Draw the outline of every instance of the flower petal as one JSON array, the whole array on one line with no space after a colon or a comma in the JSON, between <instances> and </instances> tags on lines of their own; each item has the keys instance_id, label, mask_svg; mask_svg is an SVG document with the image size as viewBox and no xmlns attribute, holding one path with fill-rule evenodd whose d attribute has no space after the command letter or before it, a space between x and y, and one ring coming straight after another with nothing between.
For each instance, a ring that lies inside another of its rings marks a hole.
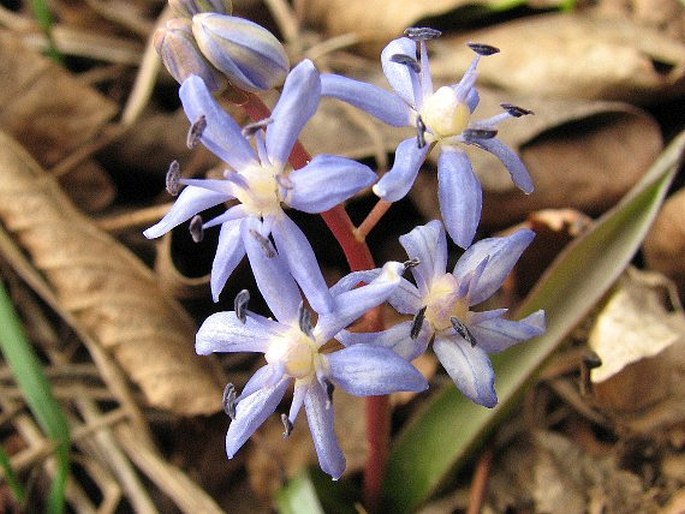
<instances>
[{"instance_id":1,"label":"flower petal","mask_svg":"<svg viewBox=\"0 0 685 514\"><path fill-rule=\"evenodd\" d=\"M521 229L508 236L483 239L471 246L461 257L455 266L453 273L458 282L462 282L467 275L481 263L484 259L488 259L487 264L475 283L471 284L469 292L470 305L477 305L494 294L501 286L523 252L533 240L535 233L528 229Z\"/></svg>"},{"instance_id":2,"label":"flower petal","mask_svg":"<svg viewBox=\"0 0 685 514\"><path fill-rule=\"evenodd\" d=\"M321 213L346 200L363 189L371 185L376 179L376 174L367 166L347 158L329 155L318 155L306 166L292 172L288 177L293 187L287 191L285 203L298 210L310 213Z\"/></svg>"},{"instance_id":3,"label":"flower petal","mask_svg":"<svg viewBox=\"0 0 685 514\"><path fill-rule=\"evenodd\" d=\"M196 335L195 351L199 355L207 355L214 353L254 352L263 353L268 349L269 340L278 334L277 329L277 323L262 317L250 314L245 319L244 323L236 317L234 311L216 313L208 317L202 324Z\"/></svg>"},{"instance_id":4,"label":"flower petal","mask_svg":"<svg viewBox=\"0 0 685 514\"><path fill-rule=\"evenodd\" d=\"M356 287L361 283L369 283L380 275L381 271L381 268L375 268L377 269L358 271L352 272L342 278L329 289L331 295L336 296L342 293L350 290Z\"/></svg>"},{"instance_id":5,"label":"flower petal","mask_svg":"<svg viewBox=\"0 0 685 514\"><path fill-rule=\"evenodd\" d=\"M402 314L416 314L417 311L426 305L424 298L415 285L403 278L398 286L393 292L388 301L395 310Z\"/></svg>"},{"instance_id":6,"label":"flower petal","mask_svg":"<svg viewBox=\"0 0 685 514\"><path fill-rule=\"evenodd\" d=\"M336 339L341 342L344 346L349 346L361 344L369 345L391 349L395 353L404 359L408 361L412 360L425 352L428 342L430 334L429 330L422 330L416 339L411 338L412 321L397 323L397 324L383 331L366 333L354 332L343 330L336 335Z\"/></svg>"},{"instance_id":7,"label":"flower petal","mask_svg":"<svg viewBox=\"0 0 685 514\"><path fill-rule=\"evenodd\" d=\"M302 300L299 290L282 255L276 252L268 238L268 234L263 234L262 224L257 218L251 217L245 219L241 227L241 236L258 287L268 306L279 321L286 324L298 320L298 307Z\"/></svg>"},{"instance_id":8,"label":"flower petal","mask_svg":"<svg viewBox=\"0 0 685 514\"><path fill-rule=\"evenodd\" d=\"M242 259L245 254L245 250L240 231L242 219L238 219L225 222L221 225L216 253L212 266L210 278L210 287L213 301L218 303L220 294L224 287L228 279Z\"/></svg>"},{"instance_id":9,"label":"flower petal","mask_svg":"<svg viewBox=\"0 0 685 514\"><path fill-rule=\"evenodd\" d=\"M319 103L321 86L318 72L310 60L304 60L290 71L286 79L279 101L273 110L271 118L274 122L266 128L266 146L268 155L273 166L283 166L287 161L296 140L307 121L314 115Z\"/></svg>"},{"instance_id":10,"label":"flower petal","mask_svg":"<svg viewBox=\"0 0 685 514\"><path fill-rule=\"evenodd\" d=\"M368 113L391 126L402 127L411 125L411 110L402 98L373 84L355 80L350 78L334 74L321 74L321 80L322 86L321 95L336 98Z\"/></svg>"},{"instance_id":11,"label":"flower petal","mask_svg":"<svg viewBox=\"0 0 685 514\"><path fill-rule=\"evenodd\" d=\"M309 385L308 392L305 397L305 407L309 426L321 469L335 480L339 479L345 469L346 461L338 443L334 428L334 415L333 408L326 393L317 380L312 380Z\"/></svg>"},{"instance_id":12,"label":"flower petal","mask_svg":"<svg viewBox=\"0 0 685 514\"><path fill-rule=\"evenodd\" d=\"M419 392L428 389L428 383L421 373L408 362L391 350L383 347L361 344L351 346L339 351L324 355L329 363L330 380L348 393L357 396L378 396L400 391L408 391Z\"/></svg>"},{"instance_id":13,"label":"flower petal","mask_svg":"<svg viewBox=\"0 0 685 514\"><path fill-rule=\"evenodd\" d=\"M291 379L285 377L273 385L262 388L238 402L236 406L236 415L229 427L226 437L226 452L230 460L262 423L274 412L284 395Z\"/></svg>"},{"instance_id":14,"label":"flower petal","mask_svg":"<svg viewBox=\"0 0 685 514\"><path fill-rule=\"evenodd\" d=\"M463 248L469 247L475 235L480 218L482 206L482 188L473 170L468 156L462 151L454 147L443 146L438 161L438 188L440 208L446 230L457 245Z\"/></svg>"},{"instance_id":15,"label":"flower petal","mask_svg":"<svg viewBox=\"0 0 685 514\"><path fill-rule=\"evenodd\" d=\"M515 185L526 194L531 194L534 190L532 178L520 157L510 148L497 138L489 139L478 139L475 144L496 156L506 167Z\"/></svg>"},{"instance_id":16,"label":"flower petal","mask_svg":"<svg viewBox=\"0 0 685 514\"><path fill-rule=\"evenodd\" d=\"M436 337L432 348L445 369L452 379L459 390L467 397L476 403L490 408L494 407L498 401L494 387L495 375L489 358L485 351L477 345L473 346L455 334L448 337L442 336Z\"/></svg>"},{"instance_id":17,"label":"flower petal","mask_svg":"<svg viewBox=\"0 0 685 514\"><path fill-rule=\"evenodd\" d=\"M431 282L446 273L447 259L447 245L445 232L441 222L434 220L425 225L418 226L408 233L398 238L410 259L418 258L419 264L411 269L412 273L416 280L420 291L427 293Z\"/></svg>"},{"instance_id":18,"label":"flower petal","mask_svg":"<svg viewBox=\"0 0 685 514\"><path fill-rule=\"evenodd\" d=\"M540 335L545 331L545 317L544 312L540 310L519 321L514 321L497 317L477 323L472 320L472 324L469 325L469 329L475 338L478 346L488 353L495 353L500 352L518 343Z\"/></svg>"},{"instance_id":19,"label":"flower petal","mask_svg":"<svg viewBox=\"0 0 685 514\"><path fill-rule=\"evenodd\" d=\"M398 54L408 56L416 60L416 44L408 38L402 37L392 41L385 47L381 53L381 62L384 73L390 85L405 102L412 107L416 107L416 103L414 83L418 81L418 77L415 71L411 70L407 65L392 61L392 56Z\"/></svg>"},{"instance_id":20,"label":"flower petal","mask_svg":"<svg viewBox=\"0 0 685 514\"><path fill-rule=\"evenodd\" d=\"M274 219L272 229L272 234L279 252L283 258L295 280L302 290L313 309L320 314L330 312L333 307L333 299L326 284L311 246L305 236L295 223L286 216L286 214Z\"/></svg>"},{"instance_id":21,"label":"flower petal","mask_svg":"<svg viewBox=\"0 0 685 514\"><path fill-rule=\"evenodd\" d=\"M381 198L389 202L394 202L400 200L409 192L415 181L420 168L424 161L430 149L430 145L426 145L422 148L418 147L417 139L414 137L403 141L398 146L395 153L395 159L392 167L373 187L373 192Z\"/></svg>"},{"instance_id":22,"label":"flower petal","mask_svg":"<svg viewBox=\"0 0 685 514\"><path fill-rule=\"evenodd\" d=\"M255 153L247 140L242 136L240 127L217 103L201 78L192 74L181 86L179 93L187 118L191 123L195 123L201 116L205 116L206 126L200 139L207 148L237 171L248 166L257 164Z\"/></svg>"}]
</instances>

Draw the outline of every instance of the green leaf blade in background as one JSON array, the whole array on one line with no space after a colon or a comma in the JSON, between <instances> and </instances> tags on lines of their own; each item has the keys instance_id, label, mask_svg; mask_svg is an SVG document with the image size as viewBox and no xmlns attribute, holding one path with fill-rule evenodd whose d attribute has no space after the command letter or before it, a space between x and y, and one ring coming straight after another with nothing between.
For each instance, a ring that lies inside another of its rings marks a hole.
<instances>
[{"instance_id":1,"label":"green leaf blade in background","mask_svg":"<svg viewBox=\"0 0 685 514\"><path fill-rule=\"evenodd\" d=\"M547 330L542 336L493 357L493 363L497 376L496 386L501 403L494 409L489 410L471 403L451 385L438 392L397 438L389 458L383 494L383 509L389 512L411 512L427 499L454 469L467 459L474 448L481 444L495 424L514 407L525 385L533 380L537 370L563 339L583 318L601 298L628 264L640 246L656 214L679 167L685 146L685 131L672 142L643 178L619 204L600 218L590 231L569 245L549 268L518 312L517 319L539 309L545 309L547 318Z\"/></svg>"}]
</instances>

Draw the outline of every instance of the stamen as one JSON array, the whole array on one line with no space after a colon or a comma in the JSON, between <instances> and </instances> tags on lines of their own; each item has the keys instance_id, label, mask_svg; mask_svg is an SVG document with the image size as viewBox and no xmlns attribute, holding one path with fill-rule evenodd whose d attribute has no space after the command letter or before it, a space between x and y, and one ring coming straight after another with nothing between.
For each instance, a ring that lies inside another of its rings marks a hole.
<instances>
[{"instance_id":1,"label":"stamen","mask_svg":"<svg viewBox=\"0 0 685 514\"><path fill-rule=\"evenodd\" d=\"M404 31L404 35L410 39L414 41L426 41L436 39L440 37L442 33L441 31L428 27L409 27Z\"/></svg>"},{"instance_id":2,"label":"stamen","mask_svg":"<svg viewBox=\"0 0 685 514\"><path fill-rule=\"evenodd\" d=\"M171 162L166 175L166 189L168 193L172 196L177 196L180 191L180 183L181 175L179 162L175 160Z\"/></svg>"},{"instance_id":3,"label":"stamen","mask_svg":"<svg viewBox=\"0 0 685 514\"><path fill-rule=\"evenodd\" d=\"M198 243L202 241L204 236L203 221L202 217L199 215L194 215L190 222L189 231L193 242Z\"/></svg>"},{"instance_id":4,"label":"stamen","mask_svg":"<svg viewBox=\"0 0 685 514\"><path fill-rule=\"evenodd\" d=\"M416 257L413 258L409 260L408 260L403 263L405 273L408 270L417 266L420 264L420 259Z\"/></svg>"},{"instance_id":5,"label":"stamen","mask_svg":"<svg viewBox=\"0 0 685 514\"><path fill-rule=\"evenodd\" d=\"M233 420L235 419L236 415L236 397L237 395L235 387L232 383L228 383L225 388L223 392L222 399L222 404L224 412Z\"/></svg>"},{"instance_id":6,"label":"stamen","mask_svg":"<svg viewBox=\"0 0 685 514\"><path fill-rule=\"evenodd\" d=\"M299 327L302 332L309 337L313 339L312 329L313 331L311 320L311 315L309 311L304 307L304 303L301 302L298 309L298 317Z\"/></svg>"},{"instance_id":7,"label":"stamen","mask_svg":"<svg viewBox=\"0 0 685 514\"><path fill-rule=\"evenodd\" d=\"M507 103L503 103L499 105L507 111L509 115L516 118L521 117L527 115L531 115L535 113L531 110L527 109Z\"/></svg>"},{"instance_id":8,"label":"stamen","mask_svg":"<svg viewBox=\"0 0 685 514\"><path fill-rule=\"evenodd\" d=\"M293 429L293 425L286 414L282 413L280 417L281 417L281 421L284 427L284 431L282 435L284 439L289 437Z\"/></svg>"},{"instance_id":9,"label":"stamen","mask_svg":"<svg viewBox=\"0 0 685 514\"><path fill-rule=\"evenodd\" d=\"M469 141L481 139L490 139L494 138L497 134L497 129L483 129L471 128L469 129L465 129L462 133L464 140Z\"/></svg>"},{"instance_id":10,"label":"stamen","mask_svg":"<svg viewBox=\"0 0 685 514\"><path fill-rule=\"evenodd\" d=\"M255 230L250 228L249 232L251 236L255 238L262 248L267 258L273 258L276 256L276 252L268 238L265 237Z\"/></svg>"},{"instance_id":11,"label":"stamen","mask_svg":"<svg viewBox=\"0 0 685 514\"><path fill-rule=\"evenodd\" d=\"M203 114L196 121L191 124L187 137L186 143L188 148L193 149L198 143L207 125L206 118Z\"/></svg>"},{"instance_id":12,"label":"stamen","mask_svg":"<svg viewBox=\"0 0 685 514\"><path fill-rule=\"evenodd\" d=\"M266 118L253 123L251 123L246 125L242 128L241 133L245 138L250 138L254 136L258 131L266 128L266 126L273 122L273 118Z\"/></svg>"},{"instance_id":13,"label":"stamen","mask_svg":"<svg viewBox=\"0 0 685 514\"><path fill-rule=\"evenodd\" d=\"M498 48L490 45L478 43L467 43L468 47L477 54L483 56L487 56L495 54L501 52Z\"/></svg>"},{"instance_id":14,"label":"stamen","mask_svg":"<svg viewBox=\"0 0 685 514\"><path fill-rule=\"evenodd\" d=\"M467 326L460 321L456 316L451 316L449 319L454 329L457 333L459 335L467 341L472 347L476 346L476 339L471 333Z\"/></svg>"},{"instance_id":15,"label":"stamen","mask_svg":"<svg viewBox=\"0 0 685 514\"><path fill-rule=\"evenodd\" d=\"M417 145L419 149L424 148L426 145L425 134L426 130L426 126L421 117L422 116L418 116L416 124L417 132Z\"/></svg>"},{"instance_id":16,"label":"stamen","mask_svg":"<svg viewBox=\"0 0 685 514\"><path fill-rule=\"evenodd\" d=\"M250 292L246 289L242 289L236 296L234 300L234 309L236 317L244 324L246 323L246 312L249 300L250 300Z\"/></svg>"},{"instance_id":17,"label":"stamen","mask_svg":"<svg viewBox=\"0 0 685 514\"><path fill-rule=\"evenodd\" d=\"M421 69L419 62L416 59L405 54L393 54L390 58L391 61L400 64L402 64L408 67L417 74L420 73Z\"/></svg>"},{"instance_id":18,"label":"stamen","mask_svg":"<svg viewBox=\"0 0 685 514\"><path fill-rule=\"evenodd\" d=\"M327 403L326 408L329 408L332 403L333 399L333 395L335 388L335 386L329 381L324 379L324 383L326 388L326 393L328 398L328 402Z\"/></svg>"},{"instance_id":19,"label":"stamen","mask_svg":"<svg viewBox=\"0 0 685 514\"><path fill-rule=\"evenodd\" d=\"M595 352L589 349L586 349L581 356L580 375L580 393L585 396L592 394L593 388L591 378L591 370L596 368L602 365L602 360Z\"/></svg>"},{"instance_id":20,"label":"stamen","mask_svg":"<svg viewBox=\"0 0 685 514\"><path fill-rule=\"evenodd\" d=\"M410 333L410 338L413 340L417 339L419 335L422 328L425 317L426 309L427 311L427 306L424 306L418 311L414 317L411 328Z\"/></svg>"}]
</instances>

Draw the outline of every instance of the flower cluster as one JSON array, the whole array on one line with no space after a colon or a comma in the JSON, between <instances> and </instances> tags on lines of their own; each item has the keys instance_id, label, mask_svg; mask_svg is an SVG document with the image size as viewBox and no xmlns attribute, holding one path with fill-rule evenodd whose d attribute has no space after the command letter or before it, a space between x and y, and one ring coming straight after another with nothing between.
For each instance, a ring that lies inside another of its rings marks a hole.
<instances>
[{"instance_id":1,"label":"flower cluster","mask_svg":"<svg viewBox=\"0 0 685 514\"><path fill-rule=\"evenodd\" d=\"M433 91L425 43L440 34L432 29L412 29L382 50L381 63L394 92L337 75L320 74L310 60L304 60L287 73L280 97L270 116L241 128L214 97L222 78L245 91L268 89L279 83L289 67L277 44L249 22L232 17L229 3L213 0L177 0L173 2L178 17L158 39L158 51L172 74L181 82L180 97L190 124L188 145L201 143L226 163L222 179L184 179L176 162L171 165L166 181L169 192L180 196L166 216L143 233L149 238L159 237L188 220L195 240L201 238L205 228L221 227L209 285L215 302L238 263L247 256L258 287L274 318L268 318L248 310L249 292L243 291L236 297L233 311L216 313L203 322L196 339L196 353L251 352L263 354L265 363L238 394L230 383L224 394L224 408L232 420L226 437L226 452L231 459L261 424L276 410L291 386L293 390L289 412L281 416L286 437L292 429L303 406L322 470L337 480L346 466L333 427L332 393L335 387L356 396L378 396L400 391L422 392L429 384L410 362L430 346L456 385L469 399L488 408L497 404L493 372L488 355L544 332L544 313L537 312L518 322L505 318L506 309L472 311L497 291L534 235L529 229L471 244L480 218L481 188L461 145L476 145L499 157L523 192L532 192L531 178L519 158L495 137L500 121L530 112L504 103L504 113L485 120L470 121L479 100L475 85L477 60L497 50L486 45L470 45L477 56L459 83ZM324 214L367 187L388 203L407 195L428 152L439 143L441 152L438 163L439 195L443 220L417 227L399 239L410 259L403 263L391 261L379 268L353 271L328 288L308 239L287 214L287 209ZM301 130L316 111L321 96L331 96L349 103L394 126L415 126L417 135L398 145L393 168L380 179L368 166L336 155L319 155L295 168L289 163ZM347 330L351 324L385 302L412 319L382 330L362 333ZM448 244L445 230L464 252L451 273L447 272ZM201 216L206 209L225 204L226 211L206 221ZM414 281L402 277L410 268ZM219 6L221 14L206 12Z\"/></svg>"}]
</instances>

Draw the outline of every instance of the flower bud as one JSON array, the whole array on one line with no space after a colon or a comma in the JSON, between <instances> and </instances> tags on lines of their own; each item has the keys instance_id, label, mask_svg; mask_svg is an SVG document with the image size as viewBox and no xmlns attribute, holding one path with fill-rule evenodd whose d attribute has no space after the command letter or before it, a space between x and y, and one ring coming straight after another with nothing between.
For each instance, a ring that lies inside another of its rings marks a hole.
<instances>
[{"instance_id":1,"label":"flower bud","mask_svg":"<svg viewBox=\"0 0 685 514\"><path fill-rule=\"evenodd\" d=\"M176 15L185 18L192 18L195 14L204 13L214 13L231 15L233 8L231 0L168 0L168 4Z\"/></svg>"},{"instance_id":2,"label":"flower bud","mask_svg":"<svg viewBox=\"0 0 685 514\"><path fill-rule=\"evenodd\" d=\"M176 18L168 21L164 28L158 29L154 35L154 45L163 63L173 77L181 84L191 74L199 75L210 90L215 91L222 89L225 84L225 80L222 76L205 58L195 42L191 28L191 23L190 19Z\"/></svg>"},{"instance_id":3,"label":"flower bud","mask_svg":"<svg viewBox=\"0 0 685 514\"><path fill-rule=\"evenodd\" d=\"M245 19L224 15L203 13L193 16L192 29L196 42L206 59L222 72L233 85L247 91L255 92L272 89L283 83L289 69L289 60L282 45L273 34L257 24Z\"/></svg>"}]
</instances>

